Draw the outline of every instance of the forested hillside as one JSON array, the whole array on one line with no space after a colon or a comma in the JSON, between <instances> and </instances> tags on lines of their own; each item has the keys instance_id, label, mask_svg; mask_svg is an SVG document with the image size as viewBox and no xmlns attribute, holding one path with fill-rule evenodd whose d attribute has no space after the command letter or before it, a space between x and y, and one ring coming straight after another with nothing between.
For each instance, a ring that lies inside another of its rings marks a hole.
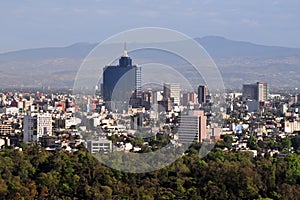
<instances>
[{"instance_id":1,"label":"forested hillside","mask_svg":"<svg viewBox=\"0 0 300 200\"><path fill-rule=\"evenodd\" d=\"M54 152L48 152L38 146L29 146L23 145L23 151L7 149L0 152L0 199L258 199L262 198L283 199L300 199L300 154L290 154L285 157L254 158L250 152L225 152L217 148L202 160L198 158L199 145L195 145L181 158L171 165L160 170L144 174L136 174L124 173L108 168L100 163L83 148L74 153L69 153L63 150Z\"/></svg>"}]
</instances>

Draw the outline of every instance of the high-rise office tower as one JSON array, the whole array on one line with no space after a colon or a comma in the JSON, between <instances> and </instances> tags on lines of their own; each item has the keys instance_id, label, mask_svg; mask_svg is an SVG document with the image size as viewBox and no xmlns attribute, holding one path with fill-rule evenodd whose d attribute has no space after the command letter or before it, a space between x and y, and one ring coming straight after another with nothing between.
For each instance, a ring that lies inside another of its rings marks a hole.
<instances>
[{"instance_id":1,"label":"high-rise office tower","mask_svg":"<svg viewBox=\"0 0 300 200\"><path fill-rule=\"evenodd\" d=\"M265 101L267 100L269 95L269 91L268 84L265 82L257 82L258 88L258 101Z\"/></svg>"},{"instance_id":2,"label":"high-rise office tower","mask_svg":"<svg viewBox=\"0 0 300 200\"><path fill-rule=\"evenodd\" d=\"M172 103L175 105L180 105L180 84L178 83L164 83L163 94L164 99L169 99L167 98L171 99Z\"/></svg>"},{"instance_id":3,"label":"high-rise office tower","mask_svg":"<svg viewBox=\"0 0 300 200\"><path fill-rule=\"evenodd\" d=\"M243 87L243 97L246 101L248 99L252 100L255 100L259 102L267 101L269 94L268 84L264 82L258 82L254 84L244 84Z\"/></svg>"},{"instance_id":4,"label":"high-rise office tower","mask_svg":"<svg viewBox=\"0 0 300 200\"><path fill-rule=\"evenodd\" d=\"M246 101L246 99L250 99L257 100L258 98L258 89L256 84L244 84L243 87L243 97Z\"/></svg>"},{"instance_id":5,"label":"high-rise office tower","mask_svg":"<svg viewBox=\"0 0 300 200\"><path fill-rule=\"evenodd\" d=\"M206 133L206 117L203 110L195 110L189 112L188 115L181 115L179 121L178 135L178 139L180 143L185 143L200 142L207 138Z\"/></svg>"},{"instance_id":6,"label":"high-rise office tower","mask_svg":"<svg viewBox=\"0 0 300 200\"><path fill-rule=\"evenodd\" d=\"M205 103L206 101L206 96L208 95L208 91L207 86L203 85L200 85L198 88L198 101L199 105L201 103Z\"/></svg>"},{"instance_id":7,"label":"high-rise office tower","mask_svg":"<svg viewBox=\"0 0 300 200\"><path fill-rule=\"evenodd\" d=\"M141 68L136 65L132 65L132 59L129 57L125 48L123 56L119 60L119 64L115 66L106 66L103 71L103 98L109 110L126 110L129 103L130 97L131 99L134 94L135 98L141 98Z\"/></svg>"},{"instance_id":8,"label":"high-rise office tower","mask_svg":"<svg viewBox=\"0 0 300 200\"><path fill-rule=\"evenodd\" d=\"M23 119L24 126L23 141L25 142L36 141L40 141L40 138L43 136L51 136L52 134L52 118L51 114L47 113L31 113L24 116L24 121Z\"/></svg>"},{"instance_id":9,"label":"high-rise office tower","mask_svg":"<svg viewBox=\"0 0 300 200\"><path fill-rule=\"evenodd\" d=\"M142 82L141 68L140 66L136 66L136 75L135 86L136 98L141 98L142 96L142 84L141 86Z\"/></svg>"}]
</instances>

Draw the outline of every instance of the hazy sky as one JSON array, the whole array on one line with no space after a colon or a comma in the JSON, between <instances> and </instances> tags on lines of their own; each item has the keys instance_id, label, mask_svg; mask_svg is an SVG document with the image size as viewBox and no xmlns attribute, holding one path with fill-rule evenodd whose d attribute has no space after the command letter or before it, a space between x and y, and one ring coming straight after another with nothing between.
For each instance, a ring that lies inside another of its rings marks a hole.
<instances>
[{"instance_id":1,"label":"hazy sky","mask_svg":"<svg viewBox=\"0 0 300 200\"><path fill-rule=\"evenodd\" d=\"M0 44L0 52L19 49L52 46L64 46L79 42L99 42L114 34L127 29L148 26L155 26L169 28L182 32L192 37L201 37L209 35L216 35L223 36L230 39L248 41L261 44L300 47L300 0L294 0L174 0L47 0L4 0L0 2L0 29L1 33Z\"/></svg>"}]
</instances>

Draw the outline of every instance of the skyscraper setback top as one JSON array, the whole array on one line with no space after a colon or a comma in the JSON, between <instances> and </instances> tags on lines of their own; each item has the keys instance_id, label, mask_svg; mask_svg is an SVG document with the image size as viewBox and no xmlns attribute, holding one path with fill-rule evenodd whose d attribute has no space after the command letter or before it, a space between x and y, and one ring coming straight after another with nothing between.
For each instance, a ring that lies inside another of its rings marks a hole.
<instances>
[{"instance_id":1,"label":"skyscraper setback top","mask_svg":"<svg viewBox=\"0 0 300 200\"><path fill-rule=\"evenodd\" d=\"M119 60L119 66L121 67L125 67L132 66L132 60L128 55L128 53L126 47L126 42L124 45L124 50L123 55Z\"/></svg>"}]
</instances>

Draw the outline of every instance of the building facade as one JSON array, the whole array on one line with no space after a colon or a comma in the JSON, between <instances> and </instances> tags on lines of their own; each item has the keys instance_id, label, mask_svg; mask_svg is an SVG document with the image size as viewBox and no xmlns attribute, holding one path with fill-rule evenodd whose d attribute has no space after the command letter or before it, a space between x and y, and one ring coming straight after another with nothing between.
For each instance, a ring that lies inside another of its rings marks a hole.
<instances>
[{"instance_id":1,"label":"building facade","mask_svg":"<svg viewBox=\"0 0 300 200\"><path fill-rule=\"evenodd\" d=\"M189 93L183 93L182 96L182 104L183 106L187 106L191 104L195 104L197 101L197 97L196 93L192 92L187 92Z\"/></svg>"},{"instance_id":2,"label":"building facade","mask_svg":"<svg viewBox=\"0 0 300 200\"><path fill-rule=\"evenodd\" d=\"M294 120L288 121L290 120L285 120L284 123L284 132L288 133L292 133L296 131L300 131L300 121L298 120Z\"/></svg>"},{"instance_id":3,"label":"building facade","mask_svg":"<svg viewBox=\"0 0 300 200\"><path fill-rule=\"evenodd\" d=\"M12 125L10 124L0 124L0 135L8 135L12 134L13 130Z\"/></svg>"},{"instance_id":4,"label":"building facade","mask_svg":"<svg viewBox=\"0 0 300 200\"><path fill-rule=\"evenodd\" d=\"M258 82L254 84L244 84L243 87L243 97L245 100L249 99L258 101L259 102L263 102L267 100L269 95L269 91L268 84L264 82Z\"/></svg>"},{"instance_id":5,"label":"building facade","mask_svg":"<svg viewBox=\"0 0 300 200\"><path fill-rule=\"evenodd\" d=\"M207 138L206 133L206 121L207 117L204 115L204 111L202 110L195 110L189 112L188 115L181 115L179 120L178 137L179 143L187 143L200 142Z\"/></svg>"},{"instance_id":6,"label":"building facade","mask_svg":"<svg viewBox=\"0 0 300 200\"><path fill-rule=\"evenodd\" d=\"M112 141L105 138L97 138L99 139L92 140L88 140L86 145L89 152L93 154L98 153L108 153L112 151Z\"/></svg>"},{"instance_id":7,"label":"building facade","mask_svg":"<svg viewBox=\"0 0 300 200\"><path fill-rule=\"evenodd\" d=\"M171 99L171 100L174 105L178 105L179 107L180 103L180 84L178 83L164 83L163 91L163 95L164 99L169 99L167 98Z\"/></svg>"},{"instance_id":8,"label":"building facade","mask_svg":"<svg viewBox=\"0 0 300 200\"><path fill-rule=\"evenodd\" d=\"M38 142L41 137L44 136L52 136L52 118L51 114L47 113L30 113L24 116L23 126L24 128L23 137L23 141L26 142Z\"/></svg>"}]
</instances>

